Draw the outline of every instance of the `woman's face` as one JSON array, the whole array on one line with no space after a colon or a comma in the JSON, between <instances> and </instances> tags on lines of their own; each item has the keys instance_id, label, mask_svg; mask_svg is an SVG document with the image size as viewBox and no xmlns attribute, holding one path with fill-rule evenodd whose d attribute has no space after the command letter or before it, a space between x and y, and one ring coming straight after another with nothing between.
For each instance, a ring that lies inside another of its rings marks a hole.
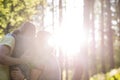
<instances>
[{"instance_id":1,"label":"woman's face","mask_svg":"<svg viewBox=\"0 0 120 80\"><path fill-rule=\"evenodd\" d=\"M48 35L38 34L36 40L36 44L40 47L38 48L42 51L48 51L53 48L49 45L49 42L48 44L49 36Z\"/></svg>"},{"instance_id":2,"label":"woman's face","mask_svg":"<svg viewBox=\"0 0 120 80\"><path fill-rule=\"evenodd\" d=\"M42 44L43 45L49 44L48 43L49 36L43 33L38 33L37 35L37 39L38 43Z\"/></svg>"}]
</instances>

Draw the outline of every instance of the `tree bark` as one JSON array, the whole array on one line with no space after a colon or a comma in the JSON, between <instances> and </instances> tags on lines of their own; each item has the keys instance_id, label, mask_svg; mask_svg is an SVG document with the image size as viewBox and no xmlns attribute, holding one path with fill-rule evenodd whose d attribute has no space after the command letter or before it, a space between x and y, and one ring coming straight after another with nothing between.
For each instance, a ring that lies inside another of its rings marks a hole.
<instances>
[{"instance_id":1,"label":"tree bark","mask_svg":"<svg viewBox=\"0 0 120 80\"><path fill-rule=\"evenodd\" d=\"M112 31L111 18L111 12L110 8L111 8L110 0L106 0L107 8L107 13L108 11L107 16L107 25L108 29L107 33L108 39L108 47L109 53L108 51L109 56L110 68L110 69L114 68L114 58L113 45L113 35Z\"/></svg>"},{"instance_id":2,"label":"tree bark","mask_svg":"<svg viewBox=\"0 0 120 80\"><path fill-rule=\"evenodd\" d=\"M83 68L84 72L84 75L83 80L89 80L89 71L88 58L88 36L90 25L89 27L90 23L90 9L89 11L90 5L90 1L88 0L84 0L84 21L83 19L84 26L84 30L86 35L85 38L85 44L83 46L82 52L84 60L84 65L83 66L84 70Z\"/></svg>"},{"instance_id":3,"label":"tree bark","mask_svg":"<svg viewBox=\"0 0 120 80\"><path fill-rule=\"evenodd\" d=\"M101 52L100 50L101 54L100 52L101 58L102 68L102 72L105 73L106 72L105 63L105 57L106 53L104 51L104 47L105 49L104 44L104 6L103 8L104 4L104 0L101 0L101 22L100 26L101 40L101 44L100 42L101 46L100 44Z\"/></svg>"},{"instance_id":4,"label":"tree bark","mask_svg":"<svg viewBox=\"0 0 120 80\"><path fill-rule=\"evenodd\" d=\"M91 30L92 34L91 32L92 38L92 40L90 46L91 53L91 57L89 58L91 58L91 62L92 64L90 66L91 71L92 69L91 74L91 76L95 74L96 74L97 70L96 61L96 53L95 44L96 46L95 37L95 32L94 19L94 6L95 0L91 0L91 5L90 6L91 10L90 8L91 14L90 24Z\"/></svg>"}]
</instances>

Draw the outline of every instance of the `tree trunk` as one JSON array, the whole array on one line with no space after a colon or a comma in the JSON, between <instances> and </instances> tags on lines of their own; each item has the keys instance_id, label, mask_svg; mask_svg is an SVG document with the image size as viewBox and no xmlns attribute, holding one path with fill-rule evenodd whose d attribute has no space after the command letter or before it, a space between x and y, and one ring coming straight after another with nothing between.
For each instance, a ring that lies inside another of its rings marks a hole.
<instances>
[{"instance_id":1,"label":"tree trunk","mask_svg":"<svg viewBox=\"0 0 120 80\"><path fill-rule=\"evenodd\" d=\"M102 72L105 73L106 72L105 65L105 56L106 54L104 50L105 46L104 48L104 6L103 8L104 4L104 0L101 0L101 22L100 26L101 40L101 44L100 42L101 46L100 44L101 52L100 50L101 54L100 52L101 58L102 68Z\"/></svg>"},{"instance_id":2,"label":"tree trunk","mask_svg":"<svg viewBox=\"0 0 120 80\"><path fill-rule=\"evenodd\" d=\"M89 27L90 23L90 9L89 11L90 5L90 1L88 0L84 0L84 21L83 19L84 23L84 30L86 35L85 38L85 44L83 46L82 52L84 60L84 65L83 66L84 70L83 68L84 72L84 75L83 80L89 80L89 72L88 59L88 35L89 31L88 33L89 29L90 25Z\"/></svg>"},{"instance_id":3,"label":"tree trunk","mask_svg":"<svg viewBox=\"0 0 120 80\"><path fill-rule=\"evenodd\" d=\"M61 27L62 17L62 0L59 0L59 23Z\"/></svg>"},{"instance_id":4,"label":"tree trunk","mask_svg":"<svg viewBox=\"0 0 120 80\"><path fill-rule=\"evenodd\" d=\"M108 47L109 53L108 51L109 56L110 68L110 69L114 68L114 57L113 53L114 55L113 48L113 39L112 30L111 26L112 28L111 21L111 13L110 6L111 8L110 0L106 0L107 8L107 13L108 11L107 16L107 25L108 29L107 33L108 39Z\"/></svg>"},{"instance_id":5,"label":"tree trunk","mask_svg":"<svg viewBox=\"0 0 120 80\"><path fill-rule=\"evenodd\" d=\"M44 23L44 16L45 18L44 9L44 5L40 6L42 7L42 17L40 27L41 25L42 30L44 30L44 26L45 28Z\"/></svg>"},{"instance_id":6,"label":"tree trunk","mask_svg":"<svg viewBox=\"0 0 120 80\"><path fill-rule=\"evenodd\" d=\"M120 42L120 0L118 2L117 8L118 14L117 12L118 20L118 25L119 29L118 34L119 34L118 39ZM119 50L120 48L120 43L119 45Z\"/></svg>"},{"instance_id":7,"label":"tree trunk","mask_svg":"<svg viewBox=\"0 0 120 80\"><path fill-rule=\"evenodd\" d=\"M91 2L90 8L92 9L90 9L91 13L91 17L92 16L90 20L90 24L92 35L91 33L92 37L92 40L90 44L91 45L90 48L91 52L91 56L90 59L91 57L91 62L92 64L90 66L90 70L92 70L90 74L91 74L91 76L95 74L96 74L97 70L96 61L96 54L95 43L96 45L95 40L95 32L94 19L94 5L95 1L94 0L90 0Z\"/></svg>"},{"instance_id":8,"label":"tree trunk","mask_svg":"<svg viewBox=\"0 0 120 80\"><path fill-rule=\"evenodd\" d=\"M54 0L52 0L52 21L53 33L54 31Z\"/></svg>"},{"instance_id":9,"label":"tree trunk","mask_svg":"<svg viewBox=\"0 0 120 80\"><path fill-rule=\"evenodd\" d=\"M5 30L4 31L5 34L9 33L12 26L11 26L10 22L8 22Z\"/></svg>"},{"instance_id":10,"label":"tree trunk","mask_svg":"<svg viewBox=\"0 0 120 80\"><path fill-rule=\"evenodd\" d=\"M63 80L63 78L64 74L63 76L64 66L66 69L66 66L62 63L65 63L66 65L65 58L63 51L60 49L58 50L60 50L60 54L59 59L60 57L61 70L62 76L61 74L61 79ZM59 0L59 25L61 28L62 16L62 0ZM66 73L65 75L67 76Z\"/></svg>"}]
</instances>

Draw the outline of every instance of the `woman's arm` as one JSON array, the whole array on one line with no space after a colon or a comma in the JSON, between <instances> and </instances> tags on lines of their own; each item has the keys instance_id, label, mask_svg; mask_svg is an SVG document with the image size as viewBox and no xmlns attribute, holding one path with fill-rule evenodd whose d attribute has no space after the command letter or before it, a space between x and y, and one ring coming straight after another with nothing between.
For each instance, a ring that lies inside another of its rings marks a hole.
<instances>
[{"instance_id":1,"label":"woman's arm","mask_svg":"<svg viewBox=\"0 0 120 80\"><path fill-rule=\"evenodd\" d=\"M30 80L39 80L41 73L42 75L42 70L41 69L34 68L30 70L32 71L31 72L30 77L31 75Z\"/></svg>"}]
</instances>

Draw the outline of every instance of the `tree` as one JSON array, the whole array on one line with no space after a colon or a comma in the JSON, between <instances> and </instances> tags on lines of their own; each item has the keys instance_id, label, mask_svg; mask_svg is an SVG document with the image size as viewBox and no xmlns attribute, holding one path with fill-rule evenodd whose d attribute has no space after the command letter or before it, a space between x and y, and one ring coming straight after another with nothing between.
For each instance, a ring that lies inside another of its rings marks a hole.
<instances>
[{"instance_id":1,"label":"tree","mask_svg":"<svg viewBox=\"0 0 120 80\"><path fill-rule=\"evenodd\" d=\"M120 0L118 0L117 8L117 12L118 20L117 18L118 26L118 30L119 28L118 33L118 39L120 42ZM119 46L120 46L120 45L119 44ZM120 47L119 48L120 50Z\"/></svg>"},{"instance_id":2,"label":"tree","mask_svg":"<svg viewBox=\"0 0 120 80\"><path fill-rule=\"evenodd\" d=\"M113 46L113 35L111 21L111 8L110 10L111 7L110 0L106 0L107 7L106 11L107 9L107 16L106 14L107 20L106 24L108 29L107 28L107 33L108 41L107 39L108 43L108 51L110 64L110 69L114 68L114 57L113 53L114 55Z\"/></svg>"},{"instance_id":3,"label":"tree","mask_svg":"<svg viewBox=\"0 0 120 80\"><path fill-rule=\"evenodd\" d=\"M0 0L0 35L3 35L7 33L12 31L13 29L17 27L23 22L27 20L30 20L31 15L35 14L37 12L36 9L38 6L42 5L44 4L40 4L46 1L44 0Z\"/></svg>"},{"instance_id":4,"label":"tree","mask_svg":"<svg viewBox=\"0 0 120 80\"><path fill-rule=\"evenodd\" d=\"M105 67L106 69L105 64L106 60L105 62L105 56L106 54L104 50L105 46L104 45L104 7L105 3L104 5L104 0L101 0L101 22L100 26L101 40L100 46L101 52L100 50L101 54L100 52L101 58L102 72L105 73L106 71Z\"/></svg>"},{"instance_id":5,"label":"tree","mask_svg":"<svg viewBox=\"0 0 120 80\"><path fill-rule=\"evenodd\" d=\"M112 20L118 24L111 23L113 24L111 25L113 25L115 29L114 30L114 37L113 35L114 41L114 49L115 55L114 53L115 59L115 67L119 67L120 65L120 58L119 60L120 54L120 0L119 0L115 2L113 2L113 6L114 10L113 9L112 14L113 14L115 15L111 17L114 18Z\"/></svg>"},{"instance_id":6,"label":"tree","mask_svg":"<svg viewBox=\"0 0 120 80\"><path fill-rule=\"evenodd\" d=\"M90 1L86 0L84 0L84 17L83 24L84 22L84 27L83 27L86 35L85 38L85 45L84 43L82 50L81 48L83 55L84 59L85 58L84 62L85 61L83 66L84 68L84 75L83 80L89 80L89 75L88 62L88 36L90 25L89 27L90 23L90 9L89 11L90 5Z\"/></svg>"}]
</instances>

